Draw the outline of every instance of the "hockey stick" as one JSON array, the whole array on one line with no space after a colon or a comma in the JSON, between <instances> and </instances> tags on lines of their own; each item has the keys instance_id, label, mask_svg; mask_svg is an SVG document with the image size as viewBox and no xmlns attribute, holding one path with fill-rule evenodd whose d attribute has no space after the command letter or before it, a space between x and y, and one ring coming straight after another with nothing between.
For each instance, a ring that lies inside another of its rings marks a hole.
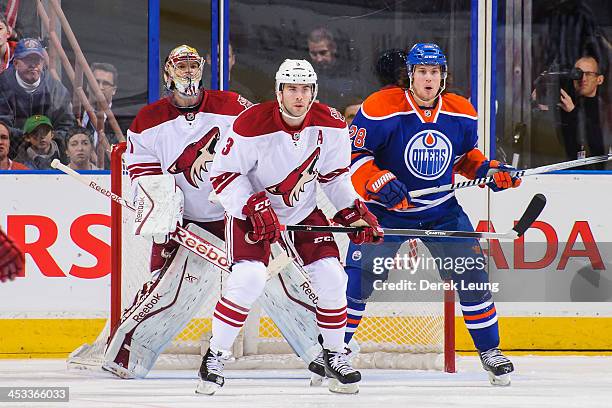
<instances>
[{"instance_id":1,"label":"hockey stick","mask_svg":"<svg viewBox=\"0 0 612 408\"><path fill-rule=\"evenodd\" d=\"M612 154L603 155L557 163L556 164L546 165L530 169L508 171L513 176L518 177L522 177L548 173L554 171L567 169L612 160ZM409 193L410 197L414 198L429 194L460 189L473 186L486 184L494 181L494 176L490 176L481 178L444 185L411 191Z\"/></svg>"},{"instance_id":2,"label":"hockey stick","mask_svg":"<svg viewBox=\"0 0 612 408\"><path fill-rule=\"evenodd\" d=\"M388 235L395 235L417 237L438 237L461 238L505 239L512 240L522 236L525 232L533 223L541 213L545 206L546 202L545 196L541 194L536 194L531 201L515 226L509 231L504 233L486 232L462 231L432 230L383 228L384 233ZM327 232L347 233L360 231L363 227L325 226L295 225L284 225L281 229L288 231Z\"/></svg>"},{"instance_id":3,"label":"hockey stick","mask_svg":"<svg viewBox=\"0 0 612 408\"><path fill-rule=\"evenodd\" d=\"M225 251L217 247L203 238L181 226L178 226L176 232L171 235L172 239L191 252L201 257L224 271L229 273L230 266ZM122 197L102 187L94 181L78 173L55 158L50 166L65 173L85 185L124 207L129 209L134 212L137 210L126 200ZM279 273L288 263L293 261L287 256L278 256L271 261L268 267L269 278Z\"/></svg>"}]
</instances>

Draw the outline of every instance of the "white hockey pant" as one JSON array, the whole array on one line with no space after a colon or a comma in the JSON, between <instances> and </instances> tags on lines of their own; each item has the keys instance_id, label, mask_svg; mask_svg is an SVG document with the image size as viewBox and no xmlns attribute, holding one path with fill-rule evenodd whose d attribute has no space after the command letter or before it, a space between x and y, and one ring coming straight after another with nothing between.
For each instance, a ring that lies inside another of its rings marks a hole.
<instances>
[{"instance_id":1,"label":"white hockey pant","mask_svg":"<svg viewBox=\"0 0 612 408\"><path fill-rule=\"evenodd\" d=\"M211 349L218 350L230 350L233 343L244 323L251 307L263 291L267 278L266 266L261 261L240 261L232 265L232 270L224 285L223 296L215 309L212 325Z\"/></svg>"},{"instance_id":2,"label":"white hockey pant","mask_svg":"<svg viewBox=\"0 0 612 408\"><path fill-rule=\"evenodd\" d=\"M308 274L311 283L318 297L317 306L317 323L323 339L323 344L325 348L335 351L342 351L344 348L344 338L346 322L346 291L348 279L347 275L337 258L328 257L316 261L303 267Z\"/></svg>"}]
</instances>

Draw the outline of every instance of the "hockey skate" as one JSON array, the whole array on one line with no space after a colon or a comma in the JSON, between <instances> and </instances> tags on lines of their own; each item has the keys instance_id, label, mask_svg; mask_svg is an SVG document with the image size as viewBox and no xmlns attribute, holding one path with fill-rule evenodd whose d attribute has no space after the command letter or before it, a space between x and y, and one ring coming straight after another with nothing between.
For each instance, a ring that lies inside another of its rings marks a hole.
<instances>
[{"instance_id":1,"label":"hockey skate","mask_svg":"<svg viewBox=\"0 0 612 408\"><path fill-rule=\"evenodd\" d=\"M328 377L326 374L324 360L323 351L321 351L313 361L309 364L308 369L311 373L310 386L321 386L324 379ZM345 346L345 351L344 353L349 362L351 361L355 354L349 347Z\"/></svg>"},{"instance_id":2,"label":"hockey skate","mask_svg":"<svg viewBox=\"0 0 612 408\"><path fill-rule=\"evenodd\" d=\"M514 370L512 362L502 354L498 348L493 348L488 350L479 352L480 357L483 367L488 373L491 384L498 386L509 386L511 382L510 375Z\"/></svg>"},{"instance_id":3,"label":"hockey skate","mask_svg":"<svg viewBox=\"0 0 612 408\"><path fill-rule=\"evenodd\" d=\"M358 383L361 379L361 374L350 365L349 359L345 351L340 352L336 352L325 349L323 349L323 362L324 360L326 374L329 379L328 389L332 392L338 393L353 394L358 393L359 389Z\"/></svg>"},{"instance_id":4,"label":"hockey skate","mask_svg":"<svg viewBox=\"0 0 612 408\"><path fill-rule=\"evenodd\" d=\"M323 351L321 351L314 360L309 363L308 369L311 373L310 386L321 386L325 378L327 378L325 367ZM345 354L349 362L350 362L355 355L351 348L345 345ZM319 333L318 340L319 343L322 347L323 341L322 337ZM358 349L358 345L352 339L351 344Z\"/></svg>"},{"instance_id":5,"label":"hockey skate","mask_svg":"<svg viewBox=\"0 0 612 408\"><path fill-rule=\"evenodd\" d=\"M223 373L224 365L224 361L229 358L229 352L217 351L214 352L209 348L202 360L201 366L199 370L199 374L200 380L196 389L196 394L201 394L212 395L224 385L224 378Z\"/></svg>"},{"instance_id":6,"label":"hockey skate","mask_svg":"<svg viewBox=\"0 0 612 408\"><path fill-rule=\"evenodd\" d=\"M322 350L313 361L312 360L308 366L308 369L311 373L310 386L321 386L326 373L325 372L325 366L323 352Z\"/></svg>"}]
</instances>

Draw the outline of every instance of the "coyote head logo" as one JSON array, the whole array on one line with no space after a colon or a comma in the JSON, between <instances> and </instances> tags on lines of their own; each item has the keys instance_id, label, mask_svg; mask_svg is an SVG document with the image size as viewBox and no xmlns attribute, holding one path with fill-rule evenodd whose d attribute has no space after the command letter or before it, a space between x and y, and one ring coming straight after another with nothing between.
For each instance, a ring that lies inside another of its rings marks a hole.
<instances>
[{"instance_id":1,"label":"coyote head logo","mask_svg":"<svg viewBox=\"0 0 612 408\"><path fill-rule=\"evenodd\" d=\"M214 157L215 149L220 137L219 128L215 126L199 140L188 145L170 167L168 170L171 174L178 174L182 173L192 187L198 188L197 181L204 181L203 174L208 172Z\"/></svg>"},{"instance_id":2,"label":"coyote head logo","mask_svg":"<svg viewBox=\"0 0 612 408\"><path fill-rule=\"evenodd\" d=\"M266 188L266 190L272 194L282 196L285 205L292 208L299 199L300 193L305 192L305 185L313 180L317 177L317 171L315 167L320 155L320 149L318 146L311 155L300 165L295 169L283 180L281 182Z\"/></svg>"}]
</instances>

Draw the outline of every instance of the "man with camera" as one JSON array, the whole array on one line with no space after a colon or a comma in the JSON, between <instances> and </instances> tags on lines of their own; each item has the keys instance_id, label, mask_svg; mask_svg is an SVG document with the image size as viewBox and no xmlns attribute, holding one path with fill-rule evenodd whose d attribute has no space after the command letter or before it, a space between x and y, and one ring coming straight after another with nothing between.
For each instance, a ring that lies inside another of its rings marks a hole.
<instances>
[{"instance_id":1,"label":"man with camera","mask_svg":"<svg viewBox=\"0 0 612 408\"><path fill-rule=\"evenodd\" d=\"M572 159L607 154L610 147L610 138L609 108L598 93L598 87L603 84L605 78L596 59L590 56L578 58L574 66L574 71L578 74L573 81L575 97L571 97L565 90L561 89L559 106L561 110L561 131L567 158ZM605 169L605 162L593 167L595 169Z\"/></svg>"},{"instance_id":2,"label":"man with camera","mask_svg":"<svg viewBox=\"0 0 612 408\"><path fill-rule=\"evenodd\" d=\"M541 74L536 81L536 90L533 95L536 101L539 111L547 111L556 106L555 123L559 140L562 142L567 160L607 154L610 148L610 129L609 108L598 93L598 87L603 84L605 78L596 59L591 56L583 56L578 59L571 70L550 70ZM591 169L605 169L605 163L590 166Z\"/></svg>"}]
</instances>

